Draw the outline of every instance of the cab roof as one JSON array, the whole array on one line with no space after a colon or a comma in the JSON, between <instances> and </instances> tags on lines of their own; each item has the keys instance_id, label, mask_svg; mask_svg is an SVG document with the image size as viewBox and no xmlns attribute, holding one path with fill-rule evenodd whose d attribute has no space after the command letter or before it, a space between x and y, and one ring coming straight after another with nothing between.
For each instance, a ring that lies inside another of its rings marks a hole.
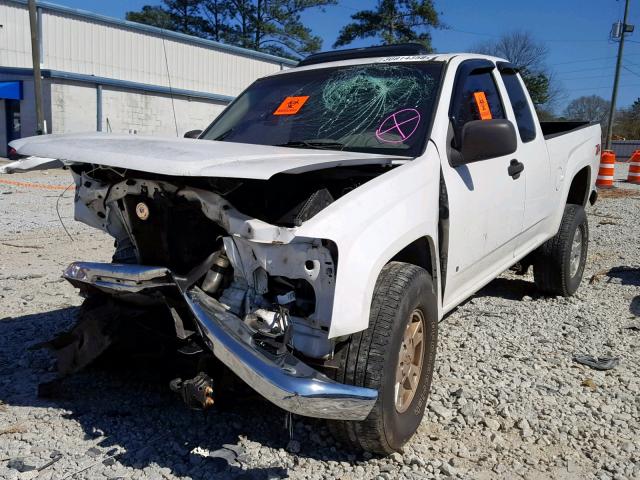
<instances>
[{"instance_id":1,"label":"cab roof","mask_svg":"<svg viewBox=\"0 0 640 480\"><path fill-rule=\"evenodd\" d=\"M483 59L495 62L508 62L505 59L492 56L474 53L432 53L428 54L402 55L391 55L372 57L364 57L341 59L334 57L319 63L304 64L304 61L298 66L280 71L268 76L290 73L296 71L303 71L334 67L369 64L374 63L416 62L438 62L447 63L455 58L460 60Z\"/></svg>"}]
</instances>

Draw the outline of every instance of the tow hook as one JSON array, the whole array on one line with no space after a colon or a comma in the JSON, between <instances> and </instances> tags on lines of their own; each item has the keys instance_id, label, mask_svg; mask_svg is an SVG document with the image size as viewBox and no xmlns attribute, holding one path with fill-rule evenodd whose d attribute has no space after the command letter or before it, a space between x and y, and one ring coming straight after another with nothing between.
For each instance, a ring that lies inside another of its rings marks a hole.
<instances>
[{"instance_id":1,"label":"tow hook","mask_svg":"<svg viewBox=\"0 0 640 480\"><path fill-rule=\"evenodd\" d=\"M198 375L191 379L184 381L180 378L173 379L170 383L170 389L180 395L185 403L190 409L197 410L205 410L213 406L214 402L213 391L213 380L206 374L201 371Z\"/></svg>"}]
</instances>

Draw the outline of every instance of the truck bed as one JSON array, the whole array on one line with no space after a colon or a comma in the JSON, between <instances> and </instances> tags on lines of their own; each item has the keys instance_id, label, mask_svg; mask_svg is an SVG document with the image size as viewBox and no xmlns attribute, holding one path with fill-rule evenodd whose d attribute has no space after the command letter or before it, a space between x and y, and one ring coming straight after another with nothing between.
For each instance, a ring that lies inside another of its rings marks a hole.
<instances>
[{"instance_id":1,"label":"truck bed","mask_svg":"<svg viewBox=\"0 0 640 480\"><path fill-rule=\"evenodd\" d=\"M541 128L545 139L548 139L568 133L578 129L583 128L592 124L591 122L585 121L548 121L546 122L540 122Z\"/></svg>"},{"instance_id":2,"label":"truck bed","mask_svg":"<svg viewBox=\"0 0 640 480\"><path fill-rule=\"evenodd\" d=\"M560 131L559 125L553 125L557 132L545 136L545 143L548 151L552 175L556 183L556 190L562 193L559 199L563 201L568 191L571 178L585 167L589 167L589 173L590 185L588 194L593 190L600 160L601 128L598 123L578 122L550 122L564 125L564 131ZM565 175L569 175L568 182L563 184ZM570 124L575 128L569 129ZM559 225L560 214L557 219Z\"/></svg>"}]
</instances>

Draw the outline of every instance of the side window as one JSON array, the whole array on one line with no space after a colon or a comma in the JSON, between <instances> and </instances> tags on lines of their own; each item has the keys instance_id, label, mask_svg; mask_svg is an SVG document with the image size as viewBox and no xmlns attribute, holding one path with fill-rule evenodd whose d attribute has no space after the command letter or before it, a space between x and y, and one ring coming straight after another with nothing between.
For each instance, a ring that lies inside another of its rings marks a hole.
<instances>
[{"instance_id":1,"label":"side window","mask_svg":"<svg viewBox=\"0 0 640 480\"><path fill-rule=\"evenodd\" d=\"M535 121L526 95L517 73L511 70L507 70L500 72L515 114L518 129L522 142L528 142L534 140L536 136Z\"/></svg>"},{"instance_id":2,"label":"side window","mask_svg":"<svg viewBox=\"0 0 640 480\"><path fill-rule=\"evenodd\" d=\"M505 115L499 93L491 72L483 71L479 73L472 73L466 77L463 81L462 87L456 91L452 106L452 119L457 139L461 133L462 128L466 123L474 120L499 119L504 119Z\"/></svg>"}]
</instances>

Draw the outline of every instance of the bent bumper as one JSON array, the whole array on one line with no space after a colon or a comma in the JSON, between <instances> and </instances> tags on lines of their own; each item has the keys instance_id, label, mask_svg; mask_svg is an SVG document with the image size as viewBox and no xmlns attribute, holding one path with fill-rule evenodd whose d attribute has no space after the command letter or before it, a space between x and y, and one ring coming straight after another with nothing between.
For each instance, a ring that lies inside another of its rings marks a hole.
<instances>
[{"instance_id":1,"label":"bent bumper","mask_svg":"<svg viewBox=\"0 0 640 480\"><path fill-rule=\"evenodd\" d=\"M244 381L264 397L283 409L299 415L321 418L345 420L365 420L377 400L377 391L370 389L335 382L298 359L290 353L275 355L254 344L252 331L238 317L230 313L218 302L196 287L181 291L172 273L166 268L135 265L124 265L75 262L66 269L63 276L75 286L90 285L108 293L130 293L137 294L162 287L175 287L179 290L200 328L205 342L212 350L215 356Z\"/></svg>"}]
</instances>

